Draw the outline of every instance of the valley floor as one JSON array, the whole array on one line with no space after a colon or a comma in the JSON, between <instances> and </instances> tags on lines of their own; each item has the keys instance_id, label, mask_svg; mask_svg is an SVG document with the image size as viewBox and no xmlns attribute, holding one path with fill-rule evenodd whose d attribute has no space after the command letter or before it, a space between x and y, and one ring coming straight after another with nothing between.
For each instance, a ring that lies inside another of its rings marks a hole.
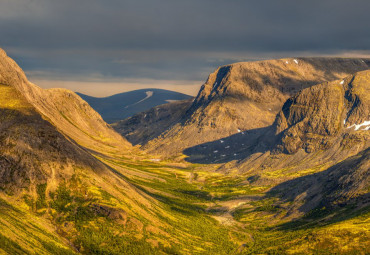
<instances>
[{"instance_id":1,"label":"valley floor","mask_svg":"<svg viewBox=\"0 0 370 255\"><path fill-rule=\"evenodd\" d=\"M289 203L278 203L279 198L266 194L272 186L258 186L248 183L248 175L223 174L217 171L219 165L199 165L187 163L183 161L158 161L142 154L136 161L131 156L107 155L95 154L96 157L110 167L115 174L129 183L136 190L150 201L149 207L143 209L151 212L146 218L138 213L136 219L128 217L122 210L122 217L111 217L112 213L97 212L91 209L96 205L109 211L113 208L124 208L129 211L130 205L105 191L105 187L86 187L91 191L85 192L77 179L68 183L60 184L53 199L46 201L40 190L38 201L30 202L26 197L16 201L11 194L1 196L0 205L0 249L1 253L16 254L72 254L80 252L90 254L368 254L370 242L370 211L368 206L354 212L345 207L332 212L322 208L306 216L296 215L294 221L289 215ZM132 208L132 212L139 209Z\"/></svg>"}]
</instances>

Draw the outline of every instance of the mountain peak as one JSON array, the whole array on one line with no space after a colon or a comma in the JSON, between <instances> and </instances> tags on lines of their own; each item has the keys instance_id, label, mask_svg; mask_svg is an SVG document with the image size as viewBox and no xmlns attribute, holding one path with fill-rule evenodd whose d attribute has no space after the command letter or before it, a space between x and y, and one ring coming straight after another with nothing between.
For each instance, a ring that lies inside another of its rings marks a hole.
<instances>
[{"instance_id":1,"label":"mountain peak","mask_svg":"<svg viewBox=\"0 0 370 255\"><path fill-rule=\"evenodd\" d=\"M242 62L220 67L210 74L207 80L202 86L192 105L182 120L160 137L148 143L145 147L154 151L159 150L164 153L178 153L186 148L232 135L240 131L262 128L270 126L286 100L301 90L323 82L338 80L359 71L369 69L370 60L355 58L284 58L286 59L269 60L253 62ZM182 144L174 144L171 139L181 139Z\"/></svg>"}]
</instances>

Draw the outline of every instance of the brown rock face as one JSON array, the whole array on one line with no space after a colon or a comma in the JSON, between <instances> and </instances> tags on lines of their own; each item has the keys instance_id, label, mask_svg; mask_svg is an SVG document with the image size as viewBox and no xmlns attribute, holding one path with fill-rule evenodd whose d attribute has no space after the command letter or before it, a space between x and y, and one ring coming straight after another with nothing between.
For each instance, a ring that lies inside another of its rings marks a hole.
<instances>
[{"instance_id":1,"label":"brown rock face","mask_svg":"<svg viewBox=\"0 0 370 255\"><path fill-rule=\"evenodd\" d=\"M28 82L27 78L21 68L0 49L0 189L17 190L47 183L53 186L62 178L67 178L74 174L75 169L86 169L100 172L108 169L99 161L87 152L85 148L98 151L103 150L108 151L113 148L117 150L131 148L130 144L105 123L97 113L84 101L71 91L59 89L44 90Z\"/></svg>"},{"instance_id":2,"label":"brown rock face","mask_svg":"<svg viewBox=\"0 0 370 255\"><path fill-rule=\"evenodd\" d=\"M285 59L233 64L221 67L211 74L199 93L190 109L181 121L168 130L160 137L148 143L145 147L151 151L167 154L179 153L186 148L227 137L240 131L256 129L269 126L273 123L277 114L287 99L302 89L324 82L343 78L358 71L369 69L370 60L363 59L317 58L299 58L297 59Z\"/></svg>"},{"instance_id":3,"label":"brown rock face","mask_svg":"<svg viewBox=\"0 0 370 255\"><path fill-rule=\"evenodd\" d=\"M22 94L25 98L40 114L54 125L63 133L84 146L96 150L105 149L109 150L113 145L121 150L128 150L132 145L124 139L118 134L108 125L103 120L99 114L95 111L83 100L73 92L65 89L51 89L45 90L29 82L22 69L10 58L6 54L3 50L0 50L0 84L8 85L13 87Z\"/></svg>"},{"instance_id":4,"label":"brown rock face","mask_svg":"<svg viewBox=\"0 0 370 255\"><path fill-rule=\"evenodd\" d=\"M282 109L277 116L275 123L276 127L276 134L282 136L279 148L286 152L291 154L296 152L301 148L309 152L327 148L331 146L332 140L342 133L345 127L350 127L354 125L359 125L364 122L370 120L370 71L364 71L352 76L350 76L341 81L336 81L322 84L305 89L286 101ZM367 126L365 125L358 128L359 132L367 127Z\"/></svg>"}]
</instances>

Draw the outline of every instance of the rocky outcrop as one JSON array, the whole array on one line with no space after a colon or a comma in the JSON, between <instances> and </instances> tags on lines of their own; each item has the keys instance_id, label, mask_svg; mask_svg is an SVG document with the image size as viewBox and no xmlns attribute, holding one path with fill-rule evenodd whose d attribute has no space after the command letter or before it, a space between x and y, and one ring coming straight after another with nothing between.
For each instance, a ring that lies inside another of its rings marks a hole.
<instances>
[{"instance_id":1,"label":"rocky outcrop","mask_svg":"<svg viewBox=\"0 0 370 255\"><path fill-rule=\"evenodd\" d=\"M305 89L286 101L282 109L277 116L275 124L276 128L276 134L282 136L281 142L278 146L282 151L292 154L297 152L301 148L308 152L312 152L321 149L327 149L333 144L333 140L337 138L347 129L354 129L359 132L369 129L370 125L370 86L370 71L364 71L341 80L322 84Z\"/></svg>"},{"instance_id":2,"label":"rocky outcrop","mask_svg":"<svg viewBox=\"0 0 370 255\"><path fill-rule=\"evenodd\" d=\"M241 131L256 129L270 126L274 121L277 114L287 99L302 89L324 82L343 78L358 71L369 69L369 60L363 59L319 58L298 58L296 59L285 59L233 64L219 68L209 76L192 105L182 120L164 133L160 137L149 142L145 147L150 151L167 155L181 152L186 148L212 141L235 134Z\"/></svg>"}]
</instances>

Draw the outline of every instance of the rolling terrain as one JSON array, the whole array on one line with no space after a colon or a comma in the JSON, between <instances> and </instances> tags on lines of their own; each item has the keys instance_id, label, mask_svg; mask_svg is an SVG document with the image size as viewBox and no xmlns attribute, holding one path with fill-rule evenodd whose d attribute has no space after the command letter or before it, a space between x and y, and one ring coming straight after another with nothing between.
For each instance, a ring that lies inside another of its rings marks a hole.
<instances>
[{"instance_id":1,"label":"rolling terrain","mask_svg":"<svg viewBox=\"0 0 370 255\"><path fill-rule=\"evenodd\" d=\"M211 90L222 68L212 75L193 103L191 99L162 105L112 125L129 140L119 135L83 100L73 92L62 89L44 90L29 82L21 69L1 50L0 60L0 253L9 254L368 254L370 245L369 155L370 71L359 71L367 68L366 60L331 60L299 59L289 59L253 64L234 64L238 69L245 65L275 67L291 64L295 67L303 66L295 72L283 69L287 76L301 77L292 83L281 81L281 88L264 80L244 89L247 76L244 72L245 84L226 72L220 86ZM243 119L229 122L222 107L210 115L208 111L219 103L226 108L248 106L256 110L255 122L247 124L251 117ZM196 130L191 139L181 131L176 138L169 135L181 124L181 130ZM131 145L130 140L133 144L142 144L156 155ZM205 125L212 115L212 130ZM228 91L238 99L235 107ZM166 152L163 147L153 148L166 140ZM275 90L275 101L266 95ZM307 69L306 76L300 75Z\"/></svg>"},{"instance_id":2,"label":"rolling terrain","mask_svg":"<svg viewBox=\"0 0 370 255\"><path fill-rule=\"evenodd\" d=\"M103 118L106 122L111 123L119 121L127 118L133 115L150 109L156 106L168 103L175 101L188 99L192 97L181 93L167 90L159 89L141 89L122 93L103 98L99 98L93 97L79 93L77 93L80 97L90 104Z\"/></svg>"}]
</instances>

